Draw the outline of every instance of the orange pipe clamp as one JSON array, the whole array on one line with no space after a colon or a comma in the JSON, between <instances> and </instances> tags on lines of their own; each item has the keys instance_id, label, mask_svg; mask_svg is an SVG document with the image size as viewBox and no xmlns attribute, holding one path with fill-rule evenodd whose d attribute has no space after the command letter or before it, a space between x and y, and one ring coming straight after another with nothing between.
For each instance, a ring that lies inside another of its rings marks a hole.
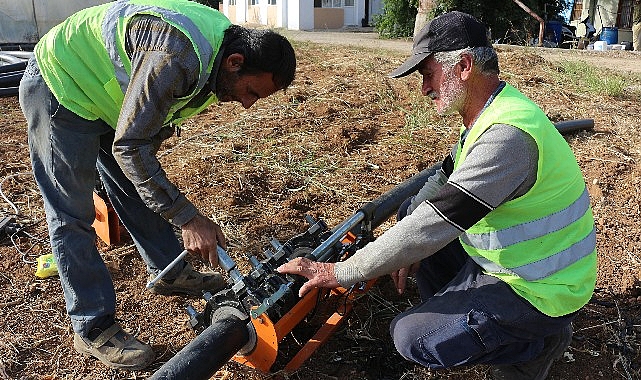
<instances>
[{"instance_id":1,"label":"orange pipe clamp","mask_svg":"<svg viewBox=\"0 0 641 380\"><path fill-rule=\"evenodd\" d=\"M249 355L235 355L234 360L239 363L259 370L264 373L269 373L276 360L280 342L289 333L309 314L316 305L319 291L328 292L328 290L313 289L309 292L288 312L276 323L272 322L266 314L262 314L251 320L256 332L257 339L255 348ZM285 366L285 371L292 372L300 368L309 357L323 344L327 341L352 310L352 305L355 299L355 293L347 294L347 290L342 287L329 291L331 297L346 297L344 309L339 312L334 312ZM357 293L366 292L376 281L372 280L367 283L365 288Z\"/></svg>"}]
</instances>

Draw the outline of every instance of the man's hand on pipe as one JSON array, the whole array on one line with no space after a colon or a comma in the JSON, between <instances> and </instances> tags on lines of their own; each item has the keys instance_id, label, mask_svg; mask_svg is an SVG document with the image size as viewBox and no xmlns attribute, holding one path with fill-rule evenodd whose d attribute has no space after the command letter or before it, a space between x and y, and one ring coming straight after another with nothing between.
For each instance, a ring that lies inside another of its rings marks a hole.
<instances>
[{"instance_id":1,"label":"man's hand on pipe","mask_svg":"<svg viewBox=\"0 0 641 380\"><path fill-rule=\"evenodd\" d=\"M286 273L300 275L308 279L299 290L299 296L301 297L314 288L335 288L340 286L334 274L334 263L317 262L306 258L302 258L298 257L277 268L278 273Z\"/></svg>"},{"instance_id":2,"label":"man's hand on pipe","mask_svg":"<svg viewBox=\"0 0 641 380\"><path fill-rule=\"evenodd\" d=\"M185 249L201 256L204 261L208 261L215 268L218 264L217 246L219 245L226 250L226 242L225 237L219 225L203 215L199 214L181 227L182 231L183 244Z\"/></svg>"}]
</instances>

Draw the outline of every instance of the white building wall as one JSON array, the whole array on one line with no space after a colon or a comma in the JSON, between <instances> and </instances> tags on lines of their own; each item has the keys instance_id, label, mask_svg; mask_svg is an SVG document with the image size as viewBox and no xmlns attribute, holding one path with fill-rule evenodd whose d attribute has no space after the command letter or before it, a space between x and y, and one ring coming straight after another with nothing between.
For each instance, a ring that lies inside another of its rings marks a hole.
<instances>
[{"instance_id":1,"label":"white building wall","mask_svg":"<svg viewBox=\"0 0 641 380\"><path fill-rule=\"evenodd\" d=\"M314 13L313 0L294 0L288 2L287 9L287 28L291 30L310 30L314 28Z\"/></svg>"},{"instance_id":2,"label":"white building wall","mask_svg":"<svg viewBox=\"0 0 641 380\"><path fill-rule=\"evenodd\" d=\"M370 25L372 25L374 20L374 15L378 15L383 13L383 4L382 0L369 0L369 19L368 21ZM365 0L360 0L363 1Z\"/></svg>"},{"instance_id":3,"label":"white building wall","mask_svg":"<svg viewBox=\"0 0 641 380\"><path fill-rule=\"evenodd\" d=\"M259 1L260 13L260 22L263 26L268 24L268 13L267 9L268 5L268 1L266 0L261 0Z\"/></svg>"},{"instance_id":4,"label":"white building wall","mask_svg":"<svg viewBox=\"0 0 641 380\"><path fill-rule=\"evenodd\" d=\"M236 14L235 21L236 19L236 24L242 24L246 22L247 22L247 15L248 5L247 0L236 0ZM224 0L227 1L229 0Z\"/></svg>"},{"instance_id":5,"label":"white building wall","mask_svg":"<svg viewBox=\"0 0 641 380\"><path fill-rule=\"evenodd\" d=\"M356 19L357 25L359 25L360 26L364 17L365 13L365 1L363 0L355 0L355 9L357 17L357 21Z\"/></svg>"},{"instance_id":6,"label":"white building wall","mask_svg":"<svg viewBox=\"0 0 641 380\"><path fill-rule=\"evenodd\" d=\"M288 27L287 22L287 16L288 0L277 0L277 18L276 22L277 24L276 26L280 28L286 28Z\"/></svg>"},{"instance_id":7,"label":"white building wall","mask_svg":"<svg viewBox=\"0 0 641 380\"><path fill-rule=\"evenodd\" d=\"M309 30L314 29L314 11L313 0L276 0L277 11L276 20L276 27L281 27L293 30ZM236 5L235 24L242 24L248 22L248 18L247 14L248 10L247 0L237 0ZM360 25L361 21L365 13L365 4L364 0L355 0L354 10L356 13L355 19L347 24L349 25ZM260 20L261 24L268 25L267 0L260 0ZM234 9L229 7L229 0L223 0L222 12L230 17L229 12ZM381 0L369 0L374 3L373 8L375 13L380 13L380 8Z\"/></svg>"}]
</instances>

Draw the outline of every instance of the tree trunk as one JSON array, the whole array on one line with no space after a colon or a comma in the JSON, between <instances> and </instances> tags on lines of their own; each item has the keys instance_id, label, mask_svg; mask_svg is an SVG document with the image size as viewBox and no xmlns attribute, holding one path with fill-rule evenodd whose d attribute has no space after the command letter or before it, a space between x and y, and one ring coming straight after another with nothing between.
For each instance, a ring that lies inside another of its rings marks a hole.
<instances>
[{"instance_id":1,"label":"tree trunk","mask_svg":"<svg viewBox=\"0 0 641 380\"><path fill-rule=\"evenodd\" d=\"M541 47L543 46L545 23L544 19L534 12L528 7L525 4L518 0L513 0L516 4L524 10L538 21L540 25L539 30L538 46Z\"/></svg>"},{"instance_id":2,"label":"tree trunk","mask_svg":"<svg viewBox=\"0 0 641 380\"><path fill-rule=\"evenodd\" d=\"M641 51L641 0L634 1L633 18L633 25L632 29L633 35L633 47L635 51Z\"/></svg>"},{"instance_id":3,"label":"tree trunk","mask_svg":"<svg viewBox=\"0 0 641 380\"><path fill-rule=\"evenodd\" d=\"M436 7L436 0L420 0L419 3L418 12L415 20L414 35L418 34L419 31L426 25L429 20L430 14L432 10Z\"/></svg>"}]
</instances>

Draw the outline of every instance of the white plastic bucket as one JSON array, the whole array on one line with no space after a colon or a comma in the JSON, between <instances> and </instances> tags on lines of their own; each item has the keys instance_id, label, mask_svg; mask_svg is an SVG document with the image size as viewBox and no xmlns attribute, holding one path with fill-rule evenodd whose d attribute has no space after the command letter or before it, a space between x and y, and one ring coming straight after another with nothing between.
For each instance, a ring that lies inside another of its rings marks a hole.
<instances>
[{"instance_id":1,"label":"white plastic bucket","mask_svg":"<svg viewBox=\"0 0 641 380\"><path fill-rule=\"evenodd\" d=\"M606 51L608 46L608 43L605 41L595 41L594 44L594 50L599 51Z\"/></svg>"}]
</instances>

